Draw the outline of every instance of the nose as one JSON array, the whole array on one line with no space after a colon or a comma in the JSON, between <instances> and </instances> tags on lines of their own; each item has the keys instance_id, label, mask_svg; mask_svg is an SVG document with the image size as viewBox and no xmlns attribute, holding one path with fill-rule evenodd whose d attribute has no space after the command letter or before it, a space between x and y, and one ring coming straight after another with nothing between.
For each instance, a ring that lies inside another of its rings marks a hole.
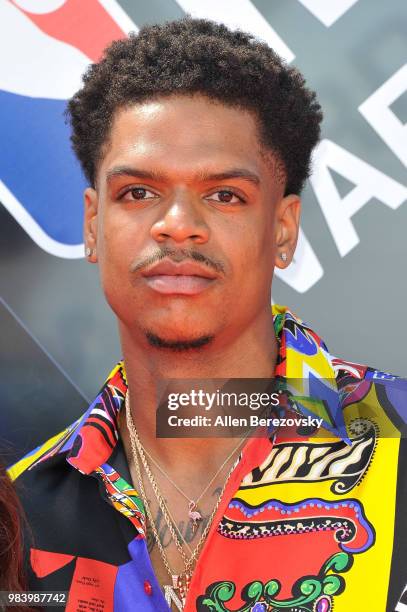
<instances>
[{"instance_id":1,"label":"nose","mask_svg":"<svg viewBox=\"0 0 407 612\"><path fill-rule=\"evenodd\" d=\"M199 208L203 205L192 196L185 191L176 193L170 203L166 208L160 211L160 216L154 223L151 229L151 237L158 243L173 242L179 244L183 243L196 244L203 244L207 242L209 238L209 229L203 217L203 211Z\"/></svg>"}]
</instances>

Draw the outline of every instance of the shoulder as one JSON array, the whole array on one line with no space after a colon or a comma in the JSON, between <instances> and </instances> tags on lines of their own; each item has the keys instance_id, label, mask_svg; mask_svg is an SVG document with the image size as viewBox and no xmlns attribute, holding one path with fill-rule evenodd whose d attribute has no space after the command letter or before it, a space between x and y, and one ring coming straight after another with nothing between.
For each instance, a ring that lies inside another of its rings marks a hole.
<instances>
[{"instance_id":1,"label":"shoulder","mask_svg":"<svg viewBox=\"0 0 407 612\"><path fill-rule=\"evenodd\" d=\"M8 468L8 475L13 481L19 478L24 474L31 470L35 466L58 454L64 450L69 448L69 441L76 430L81 418L76 421L57 434L53 436L25 455L14 464Z\"/></svg>"},{"instance_id":2,"label":"shoulder","mask_svg":"<svg viewBox=\"0 0 407 612\"><path fill-rule=\"evenodd\" d=\"M334 370L343 413L349 417L358 418L365 418L373 421L379 427L379 435L386 437L405 435L407 423L406 417L407 407L407 380L394 374L372 367L334 357L330 361Z\"/></svg>"}]
</instances>

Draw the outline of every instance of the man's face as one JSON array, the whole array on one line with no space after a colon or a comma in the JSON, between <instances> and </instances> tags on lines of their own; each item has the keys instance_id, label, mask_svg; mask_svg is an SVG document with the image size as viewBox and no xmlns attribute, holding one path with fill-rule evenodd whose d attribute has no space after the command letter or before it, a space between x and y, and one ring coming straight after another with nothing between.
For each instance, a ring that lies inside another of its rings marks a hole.
<instances>
[{"instance_id":1,"label":"man's face","mask_svg":"<svg viewBox=\"0 0 407 612\"><path fill-rule=\"evenodd\" d=\"M104 155L97 172L97 190L88 189L85 194L85 242L95 248L94 260L99 262L102 285L108 301L122 325L133 334L158 345L180 348L213 342L228 342L269 310L272 273L281 243L286 251L295 244L299 210L298 197L283 198L284 181L272 155L261 147L257 125L252 113L211 101L203 96L172 96L131 106L116 113Z\"/></svg>"}]
</instances>

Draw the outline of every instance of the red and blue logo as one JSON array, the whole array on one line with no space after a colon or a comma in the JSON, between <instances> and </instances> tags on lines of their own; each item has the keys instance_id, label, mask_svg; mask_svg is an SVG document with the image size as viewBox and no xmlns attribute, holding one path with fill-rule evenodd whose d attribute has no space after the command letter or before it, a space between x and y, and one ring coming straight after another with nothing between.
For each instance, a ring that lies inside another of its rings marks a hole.
<instances>
[{"instance_id":1,"label":"red and blue logo","mask_svg":"<svg viewBox=\"0 0 407 612\"><path fill-rule=\"evenodd\" d=\"M82 220L84 177L71 149L69 127L65 121L64 112L67 100L81 87L81 76L89 64L99 59L103 50L112 40L125 37L129 31L138 29L115 0L3 0L0 4L0 125L1 137L0 160L0 200L32 239L43 249L53 255L66 258L83 257Z\"/></svg>"}]
</instances>

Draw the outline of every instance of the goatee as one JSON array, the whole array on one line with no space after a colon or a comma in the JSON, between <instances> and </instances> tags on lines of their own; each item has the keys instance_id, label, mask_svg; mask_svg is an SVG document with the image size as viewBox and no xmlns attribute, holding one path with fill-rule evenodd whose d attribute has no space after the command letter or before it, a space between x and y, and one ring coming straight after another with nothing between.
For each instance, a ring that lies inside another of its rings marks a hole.
<instances>
[{"instance_id":1,"label":"goatee","mask_svg":"<svg viewBox=\"0 0 407 612\"><path fill-rule=\"evenodd\" d=\"M208 335L199 337L191 340L170 341L163 338L149 331L146 331L146 337L150 345L157 348L165 349L178 352L201 348L209 344L213 340L213 336Z\"/></svg>"}]
</instances>

